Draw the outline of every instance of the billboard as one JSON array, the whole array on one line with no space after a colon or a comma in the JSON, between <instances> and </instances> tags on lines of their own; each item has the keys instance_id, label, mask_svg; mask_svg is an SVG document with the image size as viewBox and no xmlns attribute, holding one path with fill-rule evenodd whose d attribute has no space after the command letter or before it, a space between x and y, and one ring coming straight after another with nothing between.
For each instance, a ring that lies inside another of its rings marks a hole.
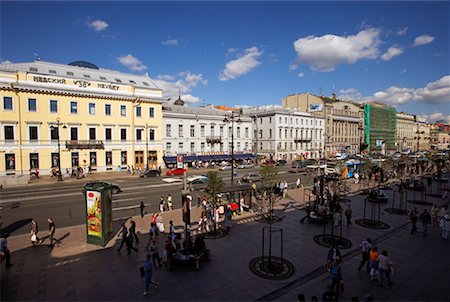
<instances>
[{"instance_id":1,"label":"billboard","mask_svg":"<svg viewBox=\"0 0 450 302\"><path fill-rule=\"evenodd\" d=\"M102 238L102 217L101 196L101 192L93 191L86 191L87 213L87 217L88 235L96 236Z\"/></svg>"},{"instance_id":2,"label":"billboard","mask_svg":"<svg viewBox=\"0 0 450 302\"><path fill-rule=\"evenodd\" d=\"M184 160L183 155L178 155L177 158L177 168L183 168L184 166Z\"/></svg>"},{"instance_id":3,"label":"billboard","mask_svg":"<svg viewBox=\"0 0 450 302\"><path fill-rule=\"evenodd\" d=\"M376 140L376 147L382 147L382 146L384 143L384 141L382 140Z\"/></svg>"},{"instance_id":4,"label":"billboard","mask_svg":"<svg viewBox=\"0 0 450 302\"><path fill-rule=\"evenodd\" d=\"M323 104L319 104L321 103L317 104L311 104L310 107L310 112L321 111L323 110Z\"/></svg>"}]
</instances>

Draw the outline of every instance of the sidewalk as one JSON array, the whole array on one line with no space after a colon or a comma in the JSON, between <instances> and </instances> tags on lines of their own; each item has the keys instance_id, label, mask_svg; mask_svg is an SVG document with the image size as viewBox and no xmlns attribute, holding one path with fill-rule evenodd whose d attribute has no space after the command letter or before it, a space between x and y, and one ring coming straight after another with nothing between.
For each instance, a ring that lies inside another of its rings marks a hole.
<instances>
[{"instance_id":1,"label":"sidewalk","mask_svg":"<svg viewBox=\"0 0 450 302\"><path fill-rule=\"evenodd\" d=\"M14 236L8 239L13 266L6 271L2 262L1 286L2 300L70 300L87 301L98 300L107 301L111 300L202 301L225 301L274 300L295 301L298 293L305 293L308 302L312 295L320 296L329 280L329 274L322 271L328 249L314 243L312 236L323 233L323 227L313 224L300 224L299 219L304 215L296 198L301 196L301 190L291 189L288 194L291 198L281 199L276 208L276 215L283 218L282 222L274 223L274 227L284 229L284 257L295 265L296 273L286 280L274 281L259 278L249 270L249 261L261 255L261 230L266 224L255 221L250 212L236 218L230 234L222 239L208 239L206 243L211 252L211 262L201 263L199 272L189 267L177 267L172 271L158 269L154 273L154 279L161 284L158 290L152 289L149 296L142 297L143 281L139 276L138 269L142 264L147 253L145 248L151 215L146 215L143 219L135 217L140 241L139 252L128 255L115 252L120 239L114 237L105 248L86 244L85 225L61 229L57 225L56 238L65 237L60 244L51 249L44 244L34 247L30 246L29 235ZM414 235L409 234L408 219L404 216L382 214L382 220L391 226L388 230L367 229L354 224L350 227L343 226L343 236L351 240L353 246L347 250L342 250L344 260L343 269L346 287L342 300L348 300L353 296L358 296L361 301L368 292L378 301L387 300L408 300L449 301L449 273L450 269L449 242L441 240L437 229L431 229L428 237L422 238L420 231ZM388 249L395 265L394 286L379 288L369 281L364 273L358 275L356 267L359 262L359 242L368 237L374 238L381 250ZM364 196L350 196L354 219L362 218ZM164 213L164 222L167 231L169 220L173 220L176 226L183 226L180 209ZM200 209L192 208L192 222L198 221ZM46 226L41 222L39 236L46 232ZM444 203L439 197L432 200L440 205ZM114 230L118 230L120 222L115 222ZM391 199L393 191L385 191ZM276 247L274 253L280 252ZM423 207L417 206L420 212Z\"/></svg>"}]
</instances>

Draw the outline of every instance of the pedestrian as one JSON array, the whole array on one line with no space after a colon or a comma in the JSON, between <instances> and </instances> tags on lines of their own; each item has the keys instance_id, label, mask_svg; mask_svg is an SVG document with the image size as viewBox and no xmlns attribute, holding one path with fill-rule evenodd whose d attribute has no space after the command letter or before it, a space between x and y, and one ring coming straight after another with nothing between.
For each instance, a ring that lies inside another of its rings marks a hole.
<instances>
[{"instance_id":1,"label":"pedestrian","mask_svg":"<svg viewBox=\"0 0 450 302\"><path fill-rule=\"evenodd\" d=\"M432 208L431 209L431 216L432 224L433 228L437 226L438 224L438 211L439 211L436 205L437 204L433 204Z\"/></svg>"},{"instance_id":2,"label":"pedestrian","mask_svg":"<svg viewBox=\"0 0 450 302\"><path fill-rule=\"evenodd\" d=\"M129 230L130 236L134 237L136 241L137 244L139 241L139 239L136 233L136 224L132 217L130 217L130 225Z\"/></svg>"},{"instance_id":3,"label":"pedestrian","mask_svg":"<svg viewBox=\"0 0 450 302\"><path fill-rule=\"evenodd\" d=\"M163 220L163 216L159 213L156 218L156 226L158 230L159 233L164 234L165 234L165 232Z\"/></svg>"},{"instance_id":4,"label":"pedestrian","mask_svg":"<svg viewBox=\"0 0 450 302\"><path fill-rule=\"evenodd\" d=\"M447 240L448 240L448 236L450 227L450 216L447 214L440 218L439 225L441 228L442 229L441 234L442 239Z\"/></svg>"},{"instance_id":5,"label":"pedestrian","mask_svg":"<svg viewBox=\"0 0 450 302\"><path fill-rule=\"evenodd\" d=\"M331 291L335 292L338 296L342 289L343 284L342 281L342 272L339 258L335 258L331 267L330 271L332 279L331 286Z\"/></svg>"},{"instance_id":6,"label":"pedestrian","mask_svg":"<svg viewBox=\"0 0 450 302\"><path fill-rule=\"evenodd\" d=\"M197 208L200 207L201 203L201 198L198 192L197 195L197 206L196 204Z\"/></svg>"},{"instance_id":7,"label":"pedestrian","mask_svg":"<svg viewBox=\"0 0 450 302\"><path fill-rule=\"evenodd\" d=\"M165 204L164 197L162 196L160 197L159 210L160 212L164 212L165 205L163 204Z\"/></svg>"},{"instance_id":8,"label":"pedestrian","mask_svg":"<svg viewBox=\"0 0 450 302\"><path fill-rule=\"evenodd\" d=\"M12 266L11 259L10 251L8 247L8 245L7 238L11 235L8 233L4 234L2 233L0 240L0 253L2 260L5 259L6 263L6 268L8 268Z\"/></svg>"},{"instance_id":9,"label":"pedestrian","mask_svg":"<svg viewBox=\"0 0 450 302\"><path fill-rule=\"evenodd\" d=\"M118 237L122 237L122 240L120 245L118 249L117 248L117 252L121 252L120 251L122 247L126 242L128 234L128 230L125 224L126 223L122 223L121 229L119 233Z\"/></svg>"},{"instance_id":10,"label":"pedestrian","mask_svg":"<svg viewBox=\"0 0 450 302\"><path fill-rule=\"evenodd\" d=\"M288 184L286 180L285 179L284 184L283 197L286 197L287 196L288 188Z\"/></svg>"},{"instance_id":11,"label":"pedestrian","mask_svg":"<svg viewBox=\"0 0 450 302\"><path fill-rule=\"evenodd\" d=\"M352 209L350 204L348 204L347 209L346 207L345 214L346 218L347 226L349 226L353 223L351 221L352 215Z\"/></svg>"},{"instance_id":12,"label":"pedestrian","mask_svg":"<svg viewBox=\"0 0 450 302\"><path fill-rule=\"evenodd\" d=\"M226 228L228 234L230 232L232 225L232 213L231 209L227 207L226 211L225 212L225 217L224 224Z\"/></svg>"},{"instance_id":13,"label":"pedestrian","mask_svg":"<svg viewBox=\"0 0 450 302\"><path fill-rule=\"evenodd\" d=\"M52 218L50 217L49 216L47 222L48 220L49 230L48 237L50 241L50 243L49 247L51 247L53 246L55 241L57 241L54 238L55 228L55 224Z\"/></svg>"},{"instance_id":14,"label":"pedestrian","mask_svg":"<svg viewBox=\"0 0 450 302\"><path fill-rule=\"evenodd\" d=\"M162 265L161 262L161 258L159 254L159 249L158 240L157 238L153 238L151 243L150 245L150 249L153 265L155 268L156 271L157 267L157 263L158 261L158 265L161 269Z\"/></svg>"},{"instance_id":15,"label":"pedestrian","mask_svg":"<svg viewBox=\"0 0 450 302\"><path fill-rule=\"evenodd\" d=\"M296 188L299 189L301 184L300 178L297 178L296 183Z\"/></svg>"},{"instance_id":16,"label":"pedestrian","mask_svg":"<svg viewBox=\"0 0 450 302\"><path fill-rule=\"evenodd\" d=\"M171 211L173 210L172 195L170 194L168 194L167 201L168 210Z\"/></svg>"},{"instance_id":17,"label":"pedestrian","mask_svg":"<svg viewBox=\"0 0 450 302\"><path fill-rule=\"evenodd\" d=\"M147 296L149 294L148 289L149 291L149 285L152 284L156 288L158 287L158 283L153 281L152 279L153 273L153 265L150 254L149 256L148 254L146 257L146 260L143 266L144 272L145 291L143 292L143 296Z\"/></svg>"},{"instance_id":18,"label":"pedestrian","mask_svg":"<svg viewBox=\"0 0 450 302\"><path fill-rule=\"evenodd\" d=\"M388 285L392 285L393 283L390 278L390 276L392 269L392 263L389 257L388 256L388 252L384 250L381 255L378 256L378 266L379 266L378 270L379 276L378 281L378 285L379 287L383 286L383 279L385 275L388 281Z\"/></svg>"},{"instance_id":19,"label":"pedestrian","mask_svg":"<svg viewBox=\"0 0 450 302\"><path fill-rule=\"evenodd\" d=\"M280 196L281 194L284 198L284 183L282 180L279 185L279 190Z\"/></svg>"},{"instance_id":20,"label":"pedestrian","mask_svg":"<svg viewBox=\"0 0 450 302\"><path fill-rule=\"evenodd\" d=\"M376 280L374 279L378 278L378 257L379 255L377 247L373 247L369 254L370 268L370 275L371 281Z\"/></svg>"},{"instance_id":21,"label":"pedestrian","mask_svg":"<svg viewBox=\"0 0 450 302\"><path fill-rule=\"evenodd\" d=\"M156 225L156 219L158 215L158 212L154 212L154 214L152 216L152 223Z\"/></svg>"},{"instance_id":22,"label":"pedestrian","mask_svg":"<svg viewBox=\"0 0 450 302\"><path fill-rule=\"evenodd\" d=\"M365 239L360 245L361 252L362 258L361 262L358 268L358 271L360 271L363 266L367 263L367 272L369 272L369 254L371 250L372 246L372 242L370 238Z\"/></svg>"},{"instance_id":23,"label":"pedestrian","mask_svg":"<svg viewBox=\"0 0 450 302\"><path fill-rule=\"evenodd\" d=\"M38 230L38 226L37 222L33 217L31 224L31 241L32 245L34 245L39 244L40 240L37 236Z\"/></svg>"},{"instance_id":24,"label":"pedestrian","mask_svg":"<svg viewBox=\"0 0 450 302\"><path fill-rule=\"evenodd\" d=\"M449 214L448 211L448 206L446 205L442 207L441 208L439 212L439 220L447 214Z\"/></svg>"},{"instance_id":25,"label":"pedestrian","mask_svg":"<svg viewBox=\"0 0 450 302\"><path fill-rule=\"evenodd\" d=\"M335 246L334 246L332 247L331 247L327 255L326 266L326 268L329 272L335 259L341 259L341 254L339 249Z\"/></svg>"},{"instance_id":26,"label":"pedestrian","mask_svg":"<svg viewBox=\"0 0 450 302\"><path fill-rule=\"evenodd\" d=\"M171 237L167 237L166 239L165 252L166 267L168 271L172 270L173 266L173 255L175 251L175 248Z\"/></svg>"},{"instance_id":27,"label":"pedestrian","mask_svg":"<svg viewBox=\"0 0 450 302\"><path fill-rule=\"evenodd\" d=\"M423 237L427 236L428 226L431 222L431 216L427 210L428 209L424 209L424 211L420 214L419 219L422 223L423 229Z\"/></svg>"},{"instance_id":28,"label":"pedestrian","mask_svg":"<svg viewBox=\"0 0 450 302\"><path fill-rule=\"evenodd\" d=\"M133 250L138 253L138 249L134 247L133 246L134 236L133 236L130 231L128 235L126 238L126 243L125 241L127 248L127 254L130 255L132 249Z\"/></svg>"},{"instance_id":29,"label":"pedestrian","mask_svg":"<svg viewBox=\"0 0 450 302\"><path fill-rule=\"evenodd\" d=\"M409 213L408 215L411 221L412 225L411 234L412 234L417 231L417 226L416 226L418 219L418 213L416 207L414 207Z\"/></svg>"},{"instance_id":30,"label":"pedestrian","mask_svg":"<svg viewBox=\"0 0 450 302\"><path fill-rule=\"evenodd\" d=\"M140 212L141 218L143 218L145 214L144 211L145 206L143 201L141 201L140 204Z\"/></svg>"},{"instance_id":31,"label":"pedestrian","mask_svg":"<svg viewBox=\"0 0 450 302\"><path fill-rule=\"evenodd\" d=\"M359 182L359 176L358 172L355 172L354 175L355 184L358 184Z\"/></svg>"}]
</instances>

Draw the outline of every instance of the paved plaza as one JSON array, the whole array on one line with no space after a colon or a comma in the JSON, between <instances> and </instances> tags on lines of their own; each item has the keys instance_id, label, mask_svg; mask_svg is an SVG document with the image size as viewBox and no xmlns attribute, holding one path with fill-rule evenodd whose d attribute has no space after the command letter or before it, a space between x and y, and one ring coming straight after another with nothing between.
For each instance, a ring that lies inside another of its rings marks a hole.
<instances>
[{"instance_id":1,"label":"paved plaza","mask_svg":"<svg viewBox=\"0 0 450 302\"><path fill-rule=\"evenodd\" d=\"M126 254L125 249L119 254L116 249L121 240L116 237L103 248L85 243L85 225L58 229L55 236L62 242L51 249L44 243L38 246L30 246L29 235L12 235L9 240L13 266L6 270L2 262L1 279L1 301L40 300L58 301L62 300L93 301L145 300L160 301L296 301L298 293L303 293L309 302L314 294L320 298L330 280L330 274L323 269L328 249L315 244L312 237L323 233L323 226L299 222L306 212L301 210L304 189L290 190L289 195L277 203L275 214L284 220L273 224L273 228L282 228L284 237L283 256L295 266L295 273L287 279L275 281L256 277L248 267L252 259L261 255L262 228L268 225L257 221L252 213L245 213L235 219L230 234L222 238L205 240L211 252L211 261L201 263L199 272L188 266L176 266L171 272L161 268L154 272L154 280L160 283L159 289L151 289L149 296L143 297L144 283L137 270L143 263L147 253L145 246L151 217L147 214L143 219L135 217L140 240L138 253ZM389 225L389 229L367 229L354 223L349 227L342 225L342 235L352 241L352 247L342 250L343 260L342 271L346 288L340 299L345 301L356 295L361 302L369 294L377 301L450 301L450 243L440 238L440 228L430 228L428 236L422 237L421 224L416 234L410 235L411 224L406 216L391 215L383 211L381 220ZM395 267L392 286L378 287L364 272L358 273L357 268L360 261L359 243L368 237L372 238L380 250L388 250ZM365 195L349 195L353 211L353 220L363 217ZM181 210L163 213L167 231L169 219L173 221L181 232ZM432 201L440 206L448 203L448 199L426 197L428 201ZM391 207L393 190L385 190L390 199L383 207ZM192 220L196 222L201 210L195 207L192 213ZM46 232L47 225L40 221L40 235ZM116 221L114 226L117 231L121 221ZM279 237L274 234L274 242L279 242ZM280 252L275 244L274 255ZM419 213L425 207L417 206Z\"/></svg>"}]
</instances>

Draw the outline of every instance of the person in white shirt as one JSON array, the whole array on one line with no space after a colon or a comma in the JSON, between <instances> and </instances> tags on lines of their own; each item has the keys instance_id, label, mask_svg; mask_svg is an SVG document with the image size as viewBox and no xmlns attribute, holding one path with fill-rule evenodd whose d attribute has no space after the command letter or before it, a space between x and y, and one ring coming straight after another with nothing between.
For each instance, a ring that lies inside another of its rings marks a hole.
<instances>
[{"instance_id":1,"label":"person in white shirt","mask_svg":"<svg viewBox=\"0 0 450 302\"><path fill-rule=\"evenodd\" d=\"M297 178L296 183L296 188L299 189L301 184L300 178Z\"/></svg>"},{"instance_id":2,"label":"person in white shirt","mask_svg":"<svg viewBox=\"0 0 450 302\"><path fill-rule=\"evenodd\" d=\"M388 285L392 285L393 283L390 278L390 276L392 269L392 263L389 257L388 258L388 253L387 251L383 251L377 258L378 262L378 269L379 273L378 284L379 287L383 286L383 279L385 275L388 281Z\"/></svg>"}]
</instances>

